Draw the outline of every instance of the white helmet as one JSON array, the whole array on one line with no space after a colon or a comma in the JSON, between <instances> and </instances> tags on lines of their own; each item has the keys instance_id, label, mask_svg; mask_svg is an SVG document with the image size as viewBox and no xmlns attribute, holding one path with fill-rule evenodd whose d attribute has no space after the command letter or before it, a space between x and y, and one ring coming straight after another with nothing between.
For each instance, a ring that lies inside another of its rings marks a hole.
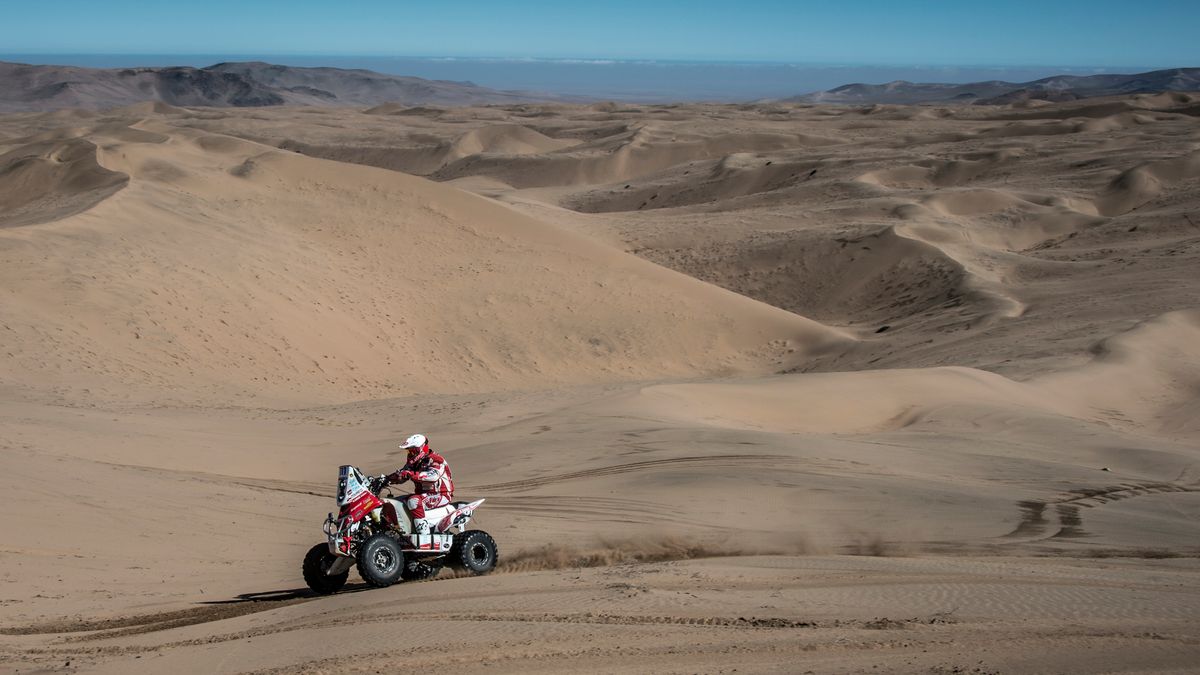
<instances>
[{"instance_id":1,"label":"white helmet","mask_svg":"<svg viewBox=\"0 0 1200 675\"><path fill-rule=\"evenodd\" d=\"M408 451L408 464L411 465L419 463L427 457L430 452L428 444L428 438L422 434L414 434L407 438L399 447Z\"/></svg>"},{"instance_id":2,"label":"white helmet","mask_svg":"<svg viewBox=\"0 0 1200 675\"><path fill-rule=\"evenodd\" d=\"M427 437L422 434L415 434L410 436L399 446L401 449L420 448L428 443Z\"/></svg>"}]
</instances>

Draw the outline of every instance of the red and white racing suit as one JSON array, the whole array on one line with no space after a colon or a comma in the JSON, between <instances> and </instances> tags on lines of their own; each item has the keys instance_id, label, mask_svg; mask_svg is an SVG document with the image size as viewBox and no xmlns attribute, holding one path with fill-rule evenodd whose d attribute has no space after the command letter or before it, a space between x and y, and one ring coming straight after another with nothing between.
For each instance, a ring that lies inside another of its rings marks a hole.
<instances>
[{"instance_id":1,"label":"red and white racing suit","mask_svg":"<svg viewBox=\"0 0 1200 675\"><path fill-rule=\"evenodd\" d=\"M410 479L414 482L415 493L405 498L405 506L414 519L424 519L426 510L448 505L453 497L453 488L452 473L444 457L435 452L430 452L428 456L415 467L409 466L388 476L389 483L398 483Z\"/></svg>"}]
</instances>

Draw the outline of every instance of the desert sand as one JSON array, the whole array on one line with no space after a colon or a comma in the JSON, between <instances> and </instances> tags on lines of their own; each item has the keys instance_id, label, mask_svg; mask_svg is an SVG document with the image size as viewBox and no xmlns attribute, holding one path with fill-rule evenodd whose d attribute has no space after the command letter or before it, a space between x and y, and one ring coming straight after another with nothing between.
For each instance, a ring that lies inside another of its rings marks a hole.
<instances>
[{"instance_id":1,"label":"desert sand","mask_svg":"<svg viewBox=\"0 0 1200 675\"><path fill-rule=\"evenodd\" d=\"M150 103L102 112L77 110L0 115L0 485L6 511L0 564L0 670L18 672L375 672L394 667L486 668L490 672L1195 672L1200 654L1200 98L1173 93L1046 104L952 106L670 105L193 109ZM488 498L473 524L497 537L502 562L494 574L367 589L354 576L346 592L318 599L305 589L298 565L333 505L335 467L350 462L376 474L401 464L399 439L425 432L453 466L459 497Z\"/></svg>"}]
</instances>

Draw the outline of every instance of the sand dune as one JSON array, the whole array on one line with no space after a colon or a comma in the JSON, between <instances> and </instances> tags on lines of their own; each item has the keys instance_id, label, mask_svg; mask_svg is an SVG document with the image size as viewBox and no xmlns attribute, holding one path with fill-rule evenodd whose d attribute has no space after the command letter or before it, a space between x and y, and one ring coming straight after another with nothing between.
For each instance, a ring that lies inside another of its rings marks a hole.
<instances>
[{"instance_id":1,"label":"sand dune","mask_svg":"<svg viewBox=\"0 0 1200 675\"><path fill-rule=\"evenodd\" d=\"M576 141L560 139L552 139L524 126L518 125L493 125L470 131L457 138L450 146L449 156L457 158L486 153L513 155L540 154L576 145Z\"/></svg>"},{"instance_id":2,"label":"sand dune","mask_svg":"<svg viewBox=\"0 0 1200 675\"><path fill-rule=\"evenodd\" d=\"M1167 314L1144 323L1127 332L1097 343L1093 349L1095 357L1092 363L1072 370L1042 377L1037 383L1062 400L1076 399L1101 415L1105 423L1140 428L1181 438L1193 437L1200 428L1200 417L1196 416L1200 399L1197 395L1197 384L1200 380L1200 312L1190 310Z\"/></svg>"},{"instance_id":3,"label":"sand dune","mask_svg":"<svg viewBox=\"0 0 1200 675\"><path fill-rule=\"evenodd\" d=\"M868 183L891 188L926 188L959 186L995 173L1023 154L1021 149L1003 149L950 160L925 160L915 165L904 166L870 172L860 176L858 180Z\"/></svg>"},{"instance_id":4,"label":"sand dune","mask_svg":"<svg viewBox=\"0 0 1200 675\"><path fill-rule=\"evenodd\" d=\"M486 154L513 156L541 154L569 147L576 144L574 140L549 138L525 126L514 124L485 126L468 131L451 140L435 140L432 145L413 147L374 147L316 146L292 140L281 143L280 147L313 156L373 166L420 175L432 174L459 159Z\"/></svg>"},{"instance_id":5,"label":"sand dune","mask_svg":"<svg viewBox=\"0 0 1200 675\"><path fill-rule=\"evenodd\" d=\"M923 423L935 415L959 423L972 422L978 427L1004 410L1007 417L1064 417L1104 424L1115 424L1175 436L1189 436L1197 431L1195 383L1200 381L1200 311L1169 313L1096 345L1096 358L1086 366L1020 383L986 371L957 368L891 370L782 376L747 382L657 385L642 390L634 397L616 404L630 412L727 428L812 433L858 433L896 430Z\"/></svg>"},{"instance_id":6,"label":"sand dune","mask_svg":"<svg viewBox=\"0 0 1200 675\"><path fill-rule=\"evenodd\" d=\"M1099 212L1107 216L1120 215L1141 206L1159 196L1165 187L1200 176L1200 149L1174 158L1149 162L1125 171L1114 179L1096 201Z\"/></svg>"},{"instance_id":7,"label":"sand dune","mask_svg":"<svg viewBox=\"0 0 1200 675\"><path fill-rule=\"evenodd\" d=\"M7 329L41 347L17 352L6 363L6 380L34 388L52 382L51 392L88 387L94 396L142 398L163 387L181 400L263 396L310 401L340 401L398 393L445 392L771 368L797 364L807 354L846 341L836 332L782 311L706 285L447 187L389 172L314 160L227 137L167 131L165 143L140 143L105 135L104 162L132 177L129 189L77 218L23 233L20 249L9 241L5 263L15 296L5 311ZM39 279L22 271L41 264L29 252L52 249L81 277L92 279L85 289L73 290L69 279ZM313 312L327 317L316 329L308 323ZM47 298L68 299L56 307Z\"/></svg>"},{"instance_id":8,"label":"sand dune","mask_svg":"<svg viewBox=\"0 0 1200 675\"><path fill-rule=\"evenodd\" d=\"M427 106L413 106L391 102L372 107L363 111L364 114L375 115L396 115L434 117L444 114L445 109Z\"/></svg>"},{"instance_id":9,"label":"sand dune","mask_svg":"<svg viewBox=\"0 0 1200 675\"><path fill-rule=\"evenodd\" d=\"M671 168L656 176L642 176L637 189L612 184L578 195L566 204L572 208L584 212L611 212L660 209L702 204L726 203L736 198L779 190L812 179L819 163L810 161L780 161L758 153L733 153L714 160L691 161Z\"/></svg>"},{"instance_id":10,"label":"sand dune","mask_svg":"<svg viewBox=\"0 0 1200 675\"><path fill-rule=\"evenodd\" d=\"M817 236L797 237L762 236L744 244L735 253L718 244L660 251L654 257L662 263L687 271L744 294L801 314L834 323L867 322L873 329L901 313L915 314L959 301L966 291L963 266L926 243L898 235L894 226L831 239Z\"/></svg>"},{"instance_id":11,"label":"sand dune","mask_svg":"<svg viewBox=\"0 0 1200 675\"><path fill-rule=\"evenodd\" d=\"M803 137L781 134L731 134L708 138L690 138L678 132L647 124L638 126L626 132L573 147L569 153L532 157L468 157L452 163L431 175L434 179L447 180L470 174L491 176L515 187L575 185L613 182L647 175L681 163L723 155L734 149L759 150L772 150L803 145Z\"/></svg>"},{"instance_id":12,"label":"sand dune","mask_svg":"<svg viewBox=\"0 0 1200 675\"><path fill-rule=\"evenodd\" d=\"M77 138L60 142L51 141L23 146L0 155L0 227L11 227L58 219L86 210L125 186L128 180L127 174L106 169L97 162L97 147L89 141Z\"/></svg>"},{"instance_id":13,"label":"sand dune","mask_svg":"<svg viewBox=\"0 0 1200 675\"><path fill-rule=\"evenodd\" d=\"M0 491L9 496L0 615L0 670L345 672L453 632L463 644L408 665L531 672L606 671L1024 672L1187 671L1197 660L1200 372L1198 123L1191 94L1167 94L1048 104L858 108L802 105L564 106L194 109L145 102L119 110L0 115ZM303 588L297 565L333 504L335 467L349 461L373 473L397 468L396 439L420 430L451 460L459 497L487 497L476 522L500 541L501 567L488 578L453 577L316 599Z\"/></svg>"}]
</instances>

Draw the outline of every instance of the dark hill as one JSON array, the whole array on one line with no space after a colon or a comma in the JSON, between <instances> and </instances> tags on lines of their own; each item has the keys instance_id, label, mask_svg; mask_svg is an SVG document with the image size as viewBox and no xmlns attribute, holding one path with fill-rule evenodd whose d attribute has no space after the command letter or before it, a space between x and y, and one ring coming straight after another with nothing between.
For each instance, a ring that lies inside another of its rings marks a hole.
<instances>
[{"instance_id":1,"label":"dark hill","mask_svg":"<svg viewBox=\"0 0 1200 675\"><path fill-rule=\"evenodd\" d=\"M1067 101L1094 97L1169 91L1200 91L1200 68L1176 68L1135 74L1101 74L1086 76L1055 76L1024 83L997 81L975 82L966 84L894 82L883 84L848 84L830 90L793 97L786 101L810 103L862 104L972 103L985 104L1004 104L1026 100Z\"/></svg>"},{"instance_id":2,"label":"dark hill","mask_svg":"<svg viewBox=\"0 0 1200 675\"><path fill-rule=\"evenodd\" d=\"M103 109L152 101L181 106L243 107L289 105L325 105L372 106L392 101L406 105L467 105L549 100L550 96L521 92L495 90L469 83L432 80L359 70L328 68L303 68L256 62L218 64L204 68L182 67L104 69L0 62L0 112L42 111L66 108Z\"/></svg>"}]
</instances>

